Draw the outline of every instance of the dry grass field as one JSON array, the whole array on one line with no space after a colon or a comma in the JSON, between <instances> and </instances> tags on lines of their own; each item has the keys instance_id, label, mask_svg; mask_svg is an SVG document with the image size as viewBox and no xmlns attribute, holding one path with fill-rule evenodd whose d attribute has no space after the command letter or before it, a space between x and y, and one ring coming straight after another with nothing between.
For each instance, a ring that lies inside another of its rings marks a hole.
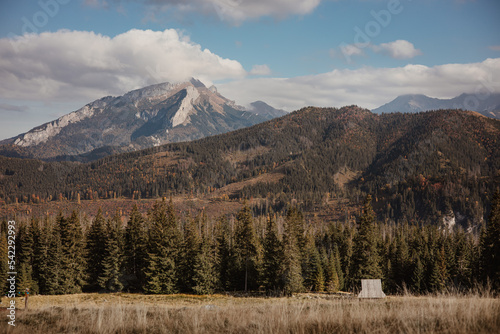
<instances>
[{"instance_id":1,"label":"dry grass field","mask_svg":"<svg viewBox=\"0 0 500 334\"><path fill-rule=\"evenodd\" d=\"M383 300L360 300L345 296L313 295L301 295L290 298L240 298L220 295L206 296L175 295L159 296L125 294L81 294L64 296L30 296L29 310L17 310L15 327L9 326L5 315L6 297L2 301L2 316L0 326L0 333L189 333L500 333L500 299L487 297L450 295L422 297L389 297ZM25 304L20 298L17 305L22 308Z\"/></svg>"}]
</instances>

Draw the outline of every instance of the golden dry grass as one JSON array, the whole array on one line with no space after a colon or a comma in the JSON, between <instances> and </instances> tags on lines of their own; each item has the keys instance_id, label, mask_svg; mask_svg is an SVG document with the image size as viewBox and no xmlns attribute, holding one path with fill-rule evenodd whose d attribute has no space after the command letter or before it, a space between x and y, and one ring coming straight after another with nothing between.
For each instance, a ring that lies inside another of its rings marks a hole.
<instances>
[{"instance_id":1,"label":"golden dry grass","mask_svg":"<svg viewBox=\"0 0 500 334\"><path fill-rule=\"evenodd\" d=\"M34 296L30 298L30 310L18 310L15 328L8 326L6 317L0 321L0 332L5 333L500 333L500 299L471 296L407 297L390 297L383 300L361 300L323 295L303 295L291 298L238 298L218 295L197 297L188 295L152 296L125 294L82 294L67 296ZM6 298L1 305L6 306ZM19 300L17 305L25 305Z\"/></svg>"}]
</instances>

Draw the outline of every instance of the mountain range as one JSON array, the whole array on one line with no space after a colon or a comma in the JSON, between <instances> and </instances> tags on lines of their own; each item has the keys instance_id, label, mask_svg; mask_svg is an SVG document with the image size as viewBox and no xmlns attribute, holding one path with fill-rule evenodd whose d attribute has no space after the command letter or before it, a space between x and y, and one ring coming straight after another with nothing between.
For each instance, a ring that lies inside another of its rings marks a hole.
<instances>
[{"instance_id":1,"label":"mountain range","mask_svg":"<svg viewBox=\"0 0 500 334\"><path fill-rule=\"evenodd\" d=\"M4 155L57 160L90 160L116 153L131 151L173 142L189 141L246 127L286 114L283 110L275 109L261 101L254 102L247 110L219 94L214 86L208 88L201 82L194 78L187 82L175 84L165 83L150 86L129 92L119 97L105 97L90 103L80 109L12 138L0 142L0 153Z\"/></svg>"},{"instance_id":2,"label":"mountain range","mask_svg":"<svg viewBox=\"0 0 500 334\"><path fill-rule=\"evenodd\" d=\"M465 93L451 99L444 99L432 98L425 95L416 94L404 95L398 97L392 101L373 110L374 113L390 113L394 112L411 113L431 110L450 109L458 109L475 111L487 117L500 119L500 94L465 94Z\"/></svg>"}]
</instances>

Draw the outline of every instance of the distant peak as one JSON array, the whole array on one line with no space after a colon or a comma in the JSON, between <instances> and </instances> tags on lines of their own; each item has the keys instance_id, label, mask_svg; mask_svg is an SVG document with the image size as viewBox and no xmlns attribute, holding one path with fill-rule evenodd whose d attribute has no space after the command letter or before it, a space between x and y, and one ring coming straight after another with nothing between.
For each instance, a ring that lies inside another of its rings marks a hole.
<instances>
[{"instance_id":1,"label":"distant peak","mask_svg":"<svg viewBox=\"0 0 500 334\"><path fill-rule=\"evenodd\" d=\"M206 87L202 82L197 79L193 78L192 79L191 77L190 82L195 88L206 88Z\"/></svg>"}]
</instances>

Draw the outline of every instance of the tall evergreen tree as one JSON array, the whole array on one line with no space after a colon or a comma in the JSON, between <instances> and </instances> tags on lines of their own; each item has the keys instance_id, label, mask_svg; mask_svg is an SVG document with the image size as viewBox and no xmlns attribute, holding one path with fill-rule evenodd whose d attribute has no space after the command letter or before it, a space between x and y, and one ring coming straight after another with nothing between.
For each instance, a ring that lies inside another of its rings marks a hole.
<instances>
[{"instance_id":1,"label":"tall evergreen tree","mask_svg":"<svg viewBox=\"0 0 500 334\"><path fill-rule=\"evenodd\" d=\"M429 284L431 291L436 292L442 292L445 288L447 284L448 278L448 272L446 262L446 257L444 245L441 245L436 255L432 266L432 270Z\"/></svg>"},{"instance_id":2,"label":"tall evergreen tree","mask_svg":"<svg viewBox=\"0 0 500 334\"><path fill-rule=\"evenodd\" d=\"M229 228L229 223L224 215L217 220L215 231L216 239L216 247L217 255L216 264L219 280L219 289L226 290L230 288L232 284L232 271L235 262L235 258L231 241L232 239L232 234Z\"/></svg>"},{"instance_id":3,"label":"tall evergreen tree","mask_svg":"<svg viewBox=\"0 0 500 334\"><path fill-rule=\"evenodd\" d=\"M324 282L325 278L321 258L318 249L315 244L315 240L310 232L307 237L307 240L305 248L305 256L302 267L303 268L304 284L307 290L316 291L324 291Z\"/></svg>"},{"instance_id":4,"label":"tall evergreen tree","mask_svg":"<svg viewBox=\"0 0 500 334\"><path fill-rule=\"evenodd\" d=\"M350 273L357 282L361 279L373 279L382 278L382 274L377 246L377 241L375 233L375 218L371 204L372 197L368 195L365 201L362 215L359 219L357 232L354 239L353 253Z\"/></svg>"},{"instance_id":5,"label":"tall evergreen tree","mask_svg":"<svg viewBox=\"0 0 500 334\"><path fill-rule=\"evenodd\" d=\"M121 282L122 274L121 272L123 257L122 249L123 245L123 235L120 214L117 212L114 217L108 220L106 226L105 255L102 264L103 269L98 278L97 282L101 288L111 292L120 292L123 288L123 283Z\"/></svg>"},{"instance_id":6,"label":"tall evergreen tree","mask_svg":"<svg viewBox=\"0 0 500 334\"><path fill-rule=\"evenodd\" d=\"M169 294L177 292L177 274L176 274L178 259L178 249L180 242L180 234L177 228L177 220L171 199L167 206L165 200L155 203L150 213L151 227L149 231L147 267L145 273L146 275L145 292L153 294Z\"/></svg>"},{"instance_id":7,"label":"tall evergreen tree","mask_svg":"<svg viewBox=\"0 0 500 334\"><path fill-rule=\"evenodd\" d=\"M73 211L70 217L66 218L60 213L57 219L58 228L61 241L61 256L60 288L63 294L79 293L84 283L84 275L86 264L84 256L84 244L83 235L77 211Z\"/></svg>"},{"instance_id":8,"label":"tall evergreen tree","mask_svg":"<svg viewBox=\"0 0 500 334\"><path fill-rule=\"evenodd\" d=\"M482 274L484 281L489 280L495 289L500 290L500 193L498 190L494 195L491 204L491 211L488 219L486 231L481 239L481 262Z\"/></svg>"},{"instance_id":9,"label":"tall evergreen tree","mask_svg":"<svg viewBox=\"0 0 500 334\"><path fill-rule=\"evenodd\" d=\"M48 242L48 246L46 258L46 270L42 276L42 282L44 282L44 291L48 294L62 294L67 293L62 288L60 283L63 269L62 263L63 253L59 226L56 220L56 226L46 229L51 231ZM62 215L58 215L58 220L63 219Z\"/></svg>"},{"instance_id":10,"label":"tall evergreen tree","mask_svg":"<svg viewBox=\"0 0 500 334\"><path fill-rule=\"evenodd\" d=\"M243 284L241 286L246 292L249 288L254 289L258 288L260 263L259 258L259 246L254 227L252 215L250 208L248 206L244 206L237 214L237 227L235 237L235 251L237 256L239 277Z\"/></svg>"},{"instance_id":11,"label":"tall evergreen tree","mask_svg":"<svg viewBox=\"0 0 500 334\"><path fill-rule=\"evenodd\" d=\"M180 257L178 274L179 278L179 287L181 291L191 292L195 284L193 280L195 263L197 257L201 249L201 238L198 227L200 221L198 216L194 219L188 218L184 233L184 238L182 248L182 256Z\"/></svg>"},{"instance_id":12,"label":"tall evergreen tree","mask_svg":"<svg viewBox=\"0 0 500 334\"><path fill-rule=\"evenodd\" d=\"M302 273L300 248L298 247L297 234L293 225L288 219L285 222L285 229L283 239L283 259L281 273L282 271L283 290L286 295L291 295L294 293L302 292L304 290Z\"/></svg>"},{"instance_id":13,"label":"tall evergreen tree","mask_svg":"<svg viewBox=\"0 0 500 334\"><path fill-rule=\"evenodd\" d=\"M145 223L142 215L138 210L137 205L134 205L130 215L128 223L125 231L124 258L124 272L128 282L128 289L134 291L141 291L145 280L144 273L145 264L147 257L147 252L146 247L147 239Z\"/></svg>"},{"instance_id":14,"label":"tall evergreen tree","mask_svg":"<svg viewBox=\"0 0 500 334\"><path fill-rule=\"evenodd\" d=\"M104 272L103 263L106 252L105 250L106 234L106 222L102 214L101 208L99 208L97 214L93 220L89 230L88 230L86 239L87 271L87 283L90 291L95 291L99 289L98 277Z\"/></svg>"},{"instance_id":15,"label":"tall evergreen tree","mask_svg":"<svg viewBox=\"0 0 500 334\"><path fill-rule=\"evenodd\" d=\"M272 291L276 291L282 288L280 273L281 265L280 265L283 259L283 250L281 242L278 238L278 233L275 220L273 216L269 215L267 219L267 224L264 245L263 268L263 280L264 286L268 292Z\"/></svg>"},{"instance_id":16,"label":"tall evergreen tree","mask_svg":"<svg viewBox=\"0 0 500 334\"><path fill-rule=\"evenodd\" d=\"M216 262L214 257L214 253L211 248L208 240L205 237L201 244L200 250L196 256L195 255L193 278L193 282L194 284L192 288L195 293L200 294L213 294L218 284L218 279L216 267Z\"/></svg>"}]
</instances>

